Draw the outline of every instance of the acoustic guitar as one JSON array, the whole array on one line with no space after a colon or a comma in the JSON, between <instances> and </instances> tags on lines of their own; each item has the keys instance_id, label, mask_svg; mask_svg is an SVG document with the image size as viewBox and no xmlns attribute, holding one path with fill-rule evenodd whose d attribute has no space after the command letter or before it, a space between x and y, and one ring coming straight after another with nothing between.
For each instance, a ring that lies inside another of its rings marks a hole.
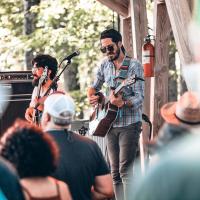
<instances>
[{"instance_id":1,"label":"acoustic guitar","mask_svg":"<svg viewBox=\"0 0 200 200\"><path fill-rule=\"evenodd\" d=\"M91 116L89 124L89 135L104 137L109 131L117 117L119 108L108 101L103 104L98 104L95 109ZM131 85L135 83L137 78L136 77L135 75L134 75L126 79L114 90L114 94L115 96L120 92L121 92L124 87Z\"/></svg>"}]
</instances>

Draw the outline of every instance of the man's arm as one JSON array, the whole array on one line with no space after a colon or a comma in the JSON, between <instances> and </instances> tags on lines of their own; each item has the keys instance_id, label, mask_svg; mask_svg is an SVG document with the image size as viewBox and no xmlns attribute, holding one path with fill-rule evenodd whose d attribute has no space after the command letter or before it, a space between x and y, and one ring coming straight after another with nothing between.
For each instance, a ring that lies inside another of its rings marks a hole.
<instances>
[{"instance_id":1,"label":"man's arm","mask_svg":"<svg viewBox=\"0 0 200 200\"><path fill-rule=\"evenodd\" d=\"M108 198L112 198L114 194L113 187L112 179L110 174L106 174L108 175L97 176L95 177L95 181L94 185L91 190L92 195L92 199L95 200L102 200Z\"/></svg>"}]
</instances>

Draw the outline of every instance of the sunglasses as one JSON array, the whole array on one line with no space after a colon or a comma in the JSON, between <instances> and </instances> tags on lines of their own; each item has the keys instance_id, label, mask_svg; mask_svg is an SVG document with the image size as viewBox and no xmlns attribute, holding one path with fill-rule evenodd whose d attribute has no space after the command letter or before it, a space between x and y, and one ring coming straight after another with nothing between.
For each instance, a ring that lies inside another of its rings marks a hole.
<instances>
[{"instance_id":1,"label":"sunglasses","mask_svg":"<svg viewBox=\"0 0 200 200\"><path fill-rule=\"evenodd\" d=\"M106 53L108 51L109 52L113 52L114 50L114 45L109 45L105 47L101 47L100 49L102 53Z\"/></svg>"}]
</instances>

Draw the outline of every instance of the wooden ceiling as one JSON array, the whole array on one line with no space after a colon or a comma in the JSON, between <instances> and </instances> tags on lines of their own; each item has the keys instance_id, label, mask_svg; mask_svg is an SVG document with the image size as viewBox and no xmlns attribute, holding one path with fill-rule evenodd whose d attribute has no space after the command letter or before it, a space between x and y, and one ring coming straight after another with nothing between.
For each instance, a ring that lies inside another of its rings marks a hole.
<instances>
[{"instance_id":1,"label":"wooden ceiling","mask_svg":"<svg viewBox=\"0 0 200 200\"><path fill-rule=\"evenodd\" d=\"M130 0L96 0L98 1L111 9L116 12L120 15L125 18L129 16L129 4Z\"/></svg>"}]
</instances>

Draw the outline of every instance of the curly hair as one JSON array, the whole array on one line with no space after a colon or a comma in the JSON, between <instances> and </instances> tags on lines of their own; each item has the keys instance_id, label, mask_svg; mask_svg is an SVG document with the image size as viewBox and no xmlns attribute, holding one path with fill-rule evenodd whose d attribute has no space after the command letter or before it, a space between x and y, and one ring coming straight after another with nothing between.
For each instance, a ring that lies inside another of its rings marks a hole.
<instances>
[{"instance_id":1,"label":"curly hair","mask_svg":"<svg viewBox=\"0 0 200 200\"><path fill-rule=\"evenodd\" d=\"M37 66L40 67L46 68L44 67L47 66L49 70L50 69L52 71L50 75L50 78L52 81L55 76L57 72L58 63L56 59L56 58L53 57L47 54L38 54L32 61L33 66L36 63Z\"/></svg>"},{"instance_id":2,"label":"curly hair","mask_svg":"<svg viewBox=\"0 0 200 200\"><path fill-rule=\"evenodd\" d=\"M2 157L3 157L12 163L17 170L20 178L33 177L39 176L44 177L51 175L55 170L57 166L58 158L58 148L52 137L46 133L45 133L39 128L26 122L27 121L17 119L14 123L3 135L2 140L5 139L0 153Z\"/></svg>"}]
</instances>

